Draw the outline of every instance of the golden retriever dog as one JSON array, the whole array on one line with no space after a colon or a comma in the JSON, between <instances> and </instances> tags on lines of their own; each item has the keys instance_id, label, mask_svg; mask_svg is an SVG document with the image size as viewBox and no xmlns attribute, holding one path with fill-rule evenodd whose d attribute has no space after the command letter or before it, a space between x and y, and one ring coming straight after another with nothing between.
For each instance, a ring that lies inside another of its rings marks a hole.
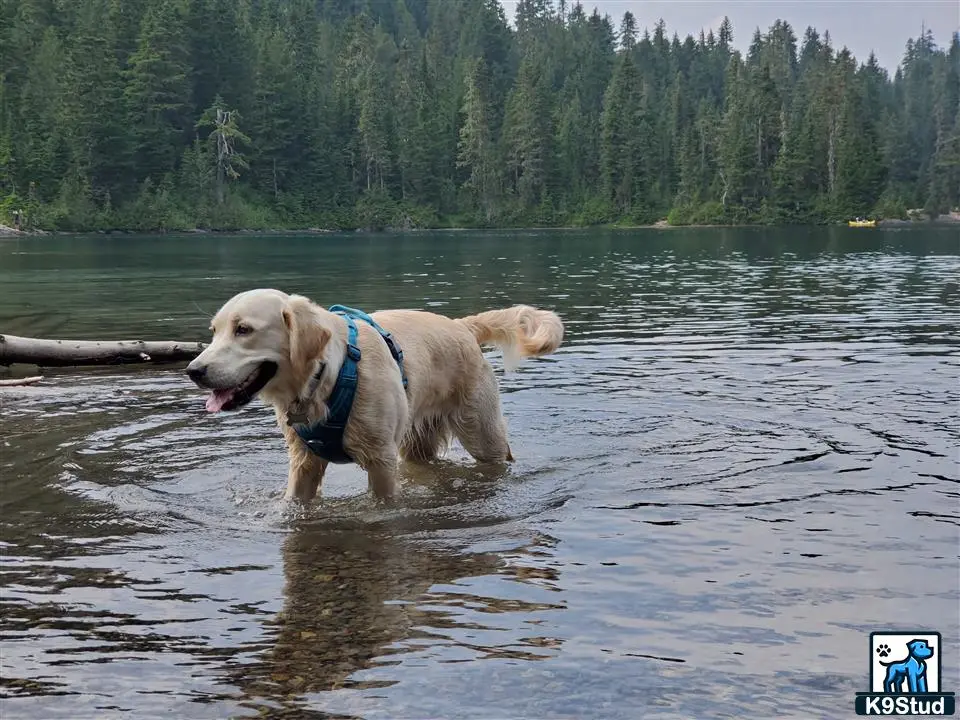
<instances>
[{"instance_id":1,"label":"golden retriever dog","mask_svg":"<svg viewBox=\"0 0 960 720\"><path fill-rule=\"evenodd\" d=\"M343 435L343 447L351 460L367 472L369 489L379 498L392 498L397 493L398 459L426 462L435 458L456 438L476 461L486 463L512 461L496 378L480 347L486 344L502 348L507 369L511 369L524 357L536 357L554 352L562 343L564 327L556 313L519 305L456 319L425 311L389 310L372 313L371 318L391 335L403 352L403 365L408 383L404 389L400 369L383 337L369 323L356 319L361 357L358 363L356 392ZM316 496L328 463L305 444L291 423L325 423L329 410L327 403L347 354L348 326L344 317L320 307L307 298L273 289L255 289L233 296L211 321L212 341L186 368L193 383L210 392L205 407L212 412L238 410L257 396L273 406L287 445L289 462L286 498L308 502Z\"/></svg>"}]
</instances>

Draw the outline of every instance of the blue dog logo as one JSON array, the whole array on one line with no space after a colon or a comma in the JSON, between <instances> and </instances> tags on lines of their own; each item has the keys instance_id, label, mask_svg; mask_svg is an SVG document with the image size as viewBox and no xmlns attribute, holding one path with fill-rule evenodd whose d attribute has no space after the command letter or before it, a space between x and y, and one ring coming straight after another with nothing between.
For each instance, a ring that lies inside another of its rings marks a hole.
<instances>
[{"instance_id":1,"label":"blue dog logo","mask_svg":"<svg viewBox=\"0 0 960 720\"><path fill-rule=\"evenodd\" d=\"M856 693L854 707L858 716L951 716L956 712L955 693L941 688L944 655L949 660L951 653L944 650L943 638L939 632L923 630L871 632L870 637L869 663L870 690Z\"/></svg>"},{"instance_id":2,"label":"blue dog logo","mask_svg":"<svg viewBox=\"0 0 960 720\"><path fill-rule=\"evenodd\" d=\"M887 669L883 684L884 692L893 694L904 692L903 685L905 680L907 686L906 693L928 693L927 676L927 661L934 656L935 648L923 639L913 639L906 643L908 654L903 660L887 662L881 659L880 663ZM882 644L876 648L878 655L882 658L890 654L889 646Z\"/></svg>"}]
</instances>

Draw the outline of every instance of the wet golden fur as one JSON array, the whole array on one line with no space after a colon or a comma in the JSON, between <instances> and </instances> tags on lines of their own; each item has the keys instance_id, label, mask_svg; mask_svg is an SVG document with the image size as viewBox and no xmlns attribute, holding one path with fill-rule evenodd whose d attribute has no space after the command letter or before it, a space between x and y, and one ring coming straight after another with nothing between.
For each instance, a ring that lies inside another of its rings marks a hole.
<instances>
[{"instance_id":1,"label":"wet golden fur","mask_svg":"<svg viewBox=\"0 0 960 720\"><path fill-rule=\"evenodd\" d=\"M480 347L486 343L503 349L507 366L513 366L523 357L549 355L561 345L564 330L560 318L552 312L521 305L457 319L423 311L389 310L372 313L374 320L392 334L403 350L408 387L405 392L399 371L384 340L368 324L357 320L362 358L358 366L358 387L344 436L344 447L367 473L370 489L379 497L392 497L397 491L398 458L423 462L436 458L455 437L479 463L512 461L496 378ZM325 419L328 399L346 352L347 326L343 319L303 297L269 289L245 291L228 301L212 320L213 342L190 366L203 368L214 387L239 385L264 362L275 362L278 371L259 395L273 407L287 444L289 463L286 497L309 501L317 492L328 464L310 452L286 421L287 411L306 389L320 362L327 363L323 378L305 404L310 422ZM234 333L239 324L250 330L245 336Z\"/></svg>"}]
</instances>

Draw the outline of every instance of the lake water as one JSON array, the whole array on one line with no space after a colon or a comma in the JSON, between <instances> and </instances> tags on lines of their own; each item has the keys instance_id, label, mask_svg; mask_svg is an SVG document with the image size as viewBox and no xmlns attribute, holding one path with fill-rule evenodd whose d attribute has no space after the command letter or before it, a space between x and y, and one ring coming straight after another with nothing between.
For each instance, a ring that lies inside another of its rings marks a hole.
<instances>
[{"instance_id":1,"label":"lake water","mask_svg":"<svg viewBox=\"0 0 960 720\"><path fill-rule=\"evenodd\" d=\"M568 331L562 350L501 379L515 463L500 477L481 473L459 448L435 467L405 471L400 505L383 509L365 494L365 478L356 467L332 467L317 506L298 516L281 507L286 455L270 410L257 403L239 413L211 416L179 367L51 371L41 386L1 389L0 608L1 716L12 718L224 717L412 719L853 717L854 692L867 690L870 631L927 628L943 633L945 690L960 691L960 491L958 467L960 383L960 250L954 229L835 229L466 232L295 237L48 237L0 240L0 331L41 337L205 339L209 314L236 291L267 285L361 308L417 307L457 316L520 302L556 309Z\"/></svg>"}]
</instances>

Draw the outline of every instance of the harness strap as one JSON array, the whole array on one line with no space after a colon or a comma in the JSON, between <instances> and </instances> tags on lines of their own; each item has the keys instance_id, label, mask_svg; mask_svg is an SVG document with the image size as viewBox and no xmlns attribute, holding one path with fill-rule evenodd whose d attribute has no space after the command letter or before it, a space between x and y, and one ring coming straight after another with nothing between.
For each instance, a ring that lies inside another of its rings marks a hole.
<instances>
[{"instance_id":1,"label":"harness strap","mask_svg":"<svg viewBox=\"0 0 960 720\"><path fill-rule=\"evenodd\" d=\"M400 371L404 389L408 383L404 368L402 350L390 333L380 326L367 313L341 305L333 305L328 311L342 316L347 324L348 330L346 354L328 402L328 414L325 421L308 424L305 409L307 404L318 386L325 369L325 364L321 363L311 379L306 395L296 401L287 415L287 422L312 452L329 462L338 463L354 462L344 447L343 437L358 385L358 365L361 359L361 353L358 342L358 329L354 318L364 321L376 330L385 341Z\"/></svg>"},{"instance_id":2,"label":"harness strap","mask_svg":"<svg viewBox=\"0 0 960 720\"><path fill-rule=\"evenodd\" d=\"M386 343L395 361L399 367L402 379L403 387L407 389L408 383L404 368L403 357L403 352L399 345L390 333L373 320L371 316L362 311L342 305L334 305L329 308L329 311L343 316L346 318L354 317L364 321L372 327L379 333Z\"/></svg>"},{"instance_id":3,"label":"harness strap","mask_svg":"<svg viewBox=\"0 0 960 720\"><path fill-rule=\"evenodd\" d=\"M361 353L358 343L358 328L351 317L345 316L348 328L347 351L328 404L328 417L323 423L297 424L293 426L298 435L312 452L335 464L352 462L352 458L346 452L343 446L343 435L357 388L358 374L358 364L361 358Z\"/></svg>"}]
</instances>

